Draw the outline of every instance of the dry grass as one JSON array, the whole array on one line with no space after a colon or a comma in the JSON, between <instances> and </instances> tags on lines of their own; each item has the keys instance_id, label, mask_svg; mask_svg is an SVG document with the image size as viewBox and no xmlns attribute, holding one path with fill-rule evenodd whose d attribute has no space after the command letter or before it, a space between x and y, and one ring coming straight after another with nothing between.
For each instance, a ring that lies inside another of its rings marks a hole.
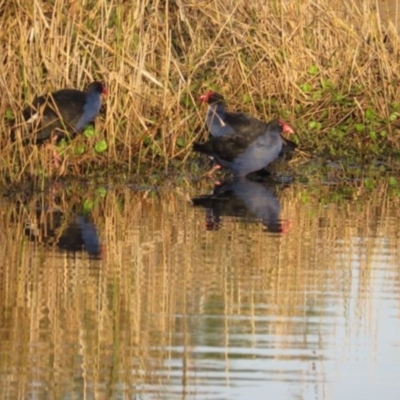
<instances>
[{"instance_id":1,"label":"dry grass","mask_svg":"<svg viewBox=\"0 0 400 400\"><path fill-rule=\"evenodd\" d=\"M164 168L174 160L181 161L187 159L192 142L205 134L203 127L204 110L199 108L197 101L198 93L211 87L224 92L232 109L240 108L265 119L279 113L297 128L298 138L304 147L318 153L362 155L397 149L398 134L389 123L399 110L399 41L395 29L388 23L383 26L377 12L375 1L363 2L361 8L338 0L274 1L176 1L172 2L150 1L121 3L116 1L96 0L84 2L61 0L28 2L16 0L11 3L3 1L0 6L3 24L0 39L3 72L0 77L0 114L4 115L9 108L17 117L22 108L38 94L64 87L84 88L93 79L104 79L109 87L110 95L106 102L106 110L98 124L98 136L87 143L84 138L80 139L86 149L84 154L76 154L76 142L64 151L65 173L86 174L98 168L123 168L131 172L141 172L141 164ZM25 177L52 174L48 157L27 147L9 143L8 125L3 121L1 132L2 158L0 162L0 176L17 182ZM93 149L96 141L106 137L109 146L105 153L97 154Z\"/></svg>"}]
</instances>

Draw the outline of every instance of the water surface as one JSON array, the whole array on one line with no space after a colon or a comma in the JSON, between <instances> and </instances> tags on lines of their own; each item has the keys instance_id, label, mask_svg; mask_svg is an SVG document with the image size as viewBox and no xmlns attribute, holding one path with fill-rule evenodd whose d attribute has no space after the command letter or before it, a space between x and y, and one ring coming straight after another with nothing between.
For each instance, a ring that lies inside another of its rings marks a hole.
<instances>
[{"instance_id":1,"label":"water surface","mask_svg":"<svg viewBox=\"0 0 400 400\"><path fill-rule=\"evenodd\" d=\"M375 189L368 190L354 182L344 189L333 185L277 185L243 182L228 183L214 190L208 183L165 190L135 186L105 187L54 185L42 193L2 197L0 263L0 386L3 399L79 399L329 399L397 399L400 393L399 234L399 197L382 179Z\"/></svg>"}]
</instances>

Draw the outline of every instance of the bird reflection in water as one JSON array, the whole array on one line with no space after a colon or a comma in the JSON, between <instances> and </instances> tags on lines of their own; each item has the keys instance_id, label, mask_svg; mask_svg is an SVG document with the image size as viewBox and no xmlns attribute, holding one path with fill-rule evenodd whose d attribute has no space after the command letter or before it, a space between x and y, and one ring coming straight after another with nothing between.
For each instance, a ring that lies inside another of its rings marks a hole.
<instances>
[{"instance_id":1,"label":"bird reflection in water","mask_svg":"<svg viewBox=\"0 0 400 400\"><path fill-rule=\"evenodd\" d=\"M65 190L62 184L53 182L48 185L42 193L34 193L28 189L15 195L15 204L18 217L14 222L23 224L24 234L33 242L38 245L57 248L68 253L84 252L91 258L103 258L105 253L104 246L101 242L96 225L91 215L91 210L85 207L83 197L70 195L78 192ZM98 204L95 195L91 197L86 193L86 199L93 199L92 204Z\"/></svg>"},{"instance_id":2,"label":"bird reflection in water","mask_svg":"<svg viewBox=\"0 0 400 400\"><path fill-rule=\"evenodd\" d=\"M76 215L70 218L66 221L65 215L61 211L37 210L36 220L31 220L25 224L25 234L33 241L47 245L55 245L61 250L74 253L84 251L92 258L102 258L104 253L96 227L89 215Z\"/></svg>"},{"instance_id":3,"label":"bird reflection in water","mask_svg":"<svg viewBox=\"0 0 400 400\"><path fill-rule=\"evenodd\" d=\"M231 181L226 181L220 185L215 186L212 194L198 197L192 199L194 207L202 207L206 209L206 226L207 230L217 230L220 228L222 217L238 217L245 221L251 222L257 220L261 220L268 232L279 233L287 233L290 229L292 223L288 220L281 220L280 215L281 210L279 200L274 193L276 190L276 185L258 182L244 178Z\"/></svg>"}]
</instances>

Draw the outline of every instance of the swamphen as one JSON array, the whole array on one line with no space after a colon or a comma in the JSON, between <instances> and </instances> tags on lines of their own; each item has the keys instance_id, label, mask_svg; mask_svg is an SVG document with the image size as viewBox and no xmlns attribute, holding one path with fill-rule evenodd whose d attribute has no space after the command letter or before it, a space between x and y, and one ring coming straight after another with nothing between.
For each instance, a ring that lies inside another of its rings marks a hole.
<instances>
[{"instance_id":1,"label":"swamphen","mask_svg":"<svg viewBox=\"0 0 400 400\"><path fill-rule=\"evenodd\" d=\"M101 104L101 94L107 95L107 88L100 82L96 81L89 84L86 91L82 91L75 89L63 89L35 98L31 106L24 109L23 114L24 124L18 127L14 126L12 136L15 140L17 127L21 130L21 138L24 143L33 143L40 144L54 136L57 140L66 137L74 137L77 133L81 132L91 123L93 123L100 110Z\"/></svg>"},{"instance_id":2,"label":"swamphen","mask_svg":"<svg viewBox=\"0 0 400 400\"><path fill-rule=\"evenodd\" d=\"M230 169L235 177L243 177L253 172L258 171L266 167L279 156L282 148L283 140L282 133L290 134L294 133L293 129L286 123L278 119L274 119L268 123L263 122L243 114L238 113L235 125L235 130L228 134L223 134L219 136L211 136L208 142L202 143L194 143L193 150L213 157L217 163L226 168Z\"/></svg>"}]
</instances>

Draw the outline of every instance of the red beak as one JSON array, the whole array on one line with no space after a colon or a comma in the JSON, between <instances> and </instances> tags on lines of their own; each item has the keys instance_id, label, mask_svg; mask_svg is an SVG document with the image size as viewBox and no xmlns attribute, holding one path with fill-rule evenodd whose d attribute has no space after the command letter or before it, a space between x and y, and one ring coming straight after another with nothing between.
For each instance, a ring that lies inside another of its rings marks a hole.
<instances>
[{"instance_id":1,"label":"red beak","mask_svg":"<svg viewBox=\"0 0 400 400\"><path fill-rule=\"evenodd\" d=\"M204 94L199 97L200 102L204 103L208 102L209 98L215 93L211 90L209 91L208 92Z\"/></svg>"},{"instance_id":2,"label":"red beak","mask_svg":"<svg viewBox=\"0 0 400 400\"><path fill-rule=\"evenodd\" d=\"M207 102L208 96L207 94L203 94L205 95L201 95L199 98L200 102L205 103L203 102Z\"/></svg>"},{"instance_id":3,"label":"red beak","mask_svg":"<svg viewBox=\"0 0 400 400\"><path fill-rule=\"evenodd\" d=\"M282 129L282 133L287 133L288 135L293 134L295 133L293 129L286 123L283 121L281 121Z\"/></svg>"}]
</instances>

